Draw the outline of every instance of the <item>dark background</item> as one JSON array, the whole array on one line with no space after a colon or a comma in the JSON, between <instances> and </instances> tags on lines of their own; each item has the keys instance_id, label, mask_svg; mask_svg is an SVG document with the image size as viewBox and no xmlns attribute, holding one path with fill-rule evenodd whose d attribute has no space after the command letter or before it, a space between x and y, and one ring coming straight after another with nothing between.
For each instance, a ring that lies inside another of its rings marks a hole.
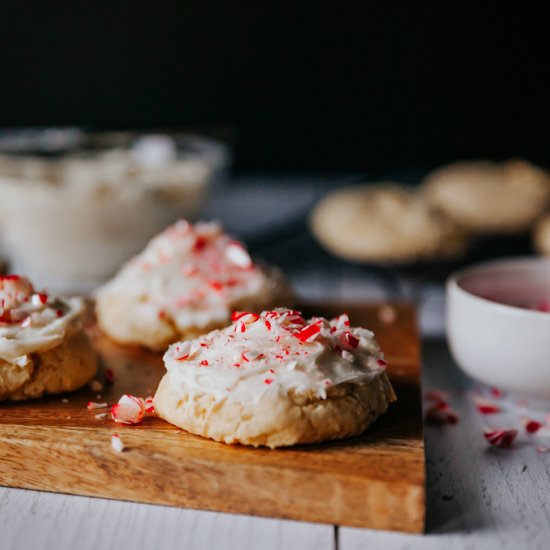
<instances>
[{"instance_id":1,"label":"dark background","mask_svg":"<svg viewBox=\"0 0 550 550\"><path fill-rule=\"evenodd\" d=\"M256 170L290 170L395 172L425 168L457 158L523 156L548 166L549 94L546 84L550 76L547 17L523 4L506 9L502 3L385 2L259 1L221 2L208 1L54 2L0 0L0 126L74 124L96 128L221 127L232 136L236 147L237 168Z\"/></svg>"}]
</instances>

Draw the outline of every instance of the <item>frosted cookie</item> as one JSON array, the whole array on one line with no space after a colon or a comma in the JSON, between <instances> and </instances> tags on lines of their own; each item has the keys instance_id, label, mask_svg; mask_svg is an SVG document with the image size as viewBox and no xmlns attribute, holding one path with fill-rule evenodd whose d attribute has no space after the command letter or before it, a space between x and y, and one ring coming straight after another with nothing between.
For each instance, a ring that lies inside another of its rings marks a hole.
<instances>
[{"instance_id":1,"label":"frosted cookie","mask_svg":"<svg viewBox=\"0 0 550 550\"><path fill-rule=\"evenodd\" d=\"M82 300L78 298L55 298L46 294L36 292L28 279L15 275L0 277L0 400L6 399L19 400L75 390L90 381L97 371L97 358L91 343L83 329L83 322L84 309Z\"/></svg>"},{"instance_id":2,"label":"frosted cookie","mask_svg":"<svg viewBox=\"0 0 550 550\"><path fill-rule=\"evenodd\" d=\"M161 382L154 398L155 411L162 418L192 433L226 443L237 443L254 446L280 447L355 436L367 429L387 408L389 403L395 400L395 394L385 372L386 362L372 332L362 328L351 328L346 314L330 321L320 318L304 319L299 312L286 309L277 309L259 314L235 312L232 325L192 341L173 344L163 356L167 372Z\"/></svg>"},{"instance_id":3,"label":"frosted cookie","mask_svg":"<svg viewBox=\"0 0 550 550\"><path fill-rule=\"evenodd\" d=\"M413 193L405 189L389 184L355 186L341 189L331 193L318 203L311 216L310 223L312 231L321 244L332 253L349 260L361 262L404 263L427 259L454 258L463 252L467 245L467 238L456 226L443 216L430 210L425 203Z\"/></svg>"},{"instance_id":4,"label":"frosted cookie","mask_svg":"<svg viewBox=\"0 0 550 550\"><path fill-rule=\"evenodd\" d=\"M252 261L243 245L224 234L218 223L199 223L193 226L183 220L156 236L148 245L144 251L124 266L116 276L96 292L97 304L96 310L99 327L113 339L123 344L139 344L155 350L165 349L168 344L180 339L188 339L228 324L233 309L244 309L255 311L284 304L289 300L290 292L279 270L259 266Z\"/></svg>"},{"instance_id":5,"label":"frosted cookie","mask_svg":"<svg viewBox=\"0 0 550 550\"><path fill-rule=\"evenodd\" d=\"M550 182L547 172L527 162L516 160L499 163L486 161L462 162L445 166L429 174L423 184L423 194L432 206L442 212L467 230L482 233L511 233L525 231L545 209L550 197Z\"/></svg>"}]
</instances>

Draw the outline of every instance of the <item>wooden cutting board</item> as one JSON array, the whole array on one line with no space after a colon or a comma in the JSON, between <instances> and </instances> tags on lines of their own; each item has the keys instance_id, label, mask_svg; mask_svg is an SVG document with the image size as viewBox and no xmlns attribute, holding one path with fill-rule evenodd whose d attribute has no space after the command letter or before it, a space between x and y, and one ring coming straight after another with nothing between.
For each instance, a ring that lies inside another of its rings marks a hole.
<instances>
[{"instance_id":1,"label":"wooden cutting board","mask_svg":"<svg viewBox=\"0 0 550 550\"><path fill-rule=\"evenodd\" d=\"M114 372L114 384L105 388L100 399L88 389L67 395L16 403L0 403L0 485L134 501L380 529L420 532L424 529L425 489L424 453L421 412L419 344L414 307L409 305L395 305L396 320L385 324L380 317L381 306L341 304L337 306L320 305L303 308L306 313L331 316L347 310L353 323L373 329L389 363L388 371L399 399L363 436L343 441L278 450L255 449L218 443L189 434L155 417L146 417L142 425L123 427L108 419L96 420L97 410L86 410L88 400L114 402L124 393L145 396L152 394L164 370L160 356L140 350L119 347L99 335L96 340L105 366ZM119 454L113 452L110 442L113 432L120 434L127 449Z\"/></svg>"}]
</instances>

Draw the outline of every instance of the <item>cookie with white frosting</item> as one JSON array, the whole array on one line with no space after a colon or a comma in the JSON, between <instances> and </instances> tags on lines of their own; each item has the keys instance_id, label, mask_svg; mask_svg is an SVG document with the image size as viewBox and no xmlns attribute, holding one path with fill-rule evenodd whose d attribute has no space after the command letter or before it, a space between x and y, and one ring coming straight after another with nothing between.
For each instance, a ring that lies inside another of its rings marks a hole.
<instances>
[{"instance_id":1,"label":"cookie with white frosting","mask_svg":"<svg viewBox=\"0 0 550 550\"><path fill-rule=\"evenodd\" d=\"M75 390L89 382L97 372L97 357L90 341L83 329L84 307L81 298L57 298L36 291L26 278L16 275L0 276L0 400L6 399L19 400L39 397L45 394L53 394Z\"/></svg>"},{"instance_id":2,"label":"cookie with white frosting","mask_svg":"<svg viewBox=\"0 0 550 550\"><path fill-rule=\"evenodd\" d=\"M372 332L363 328L352 328L346 314L330 321L322 318L304 319L300 313L289 309L277 309L259 314L235 311L232 325L212 332L194 340L171 345L163 357L167 371L161 382L154 398L155 411L162 418L192 433L223 442L257 446L277 447L357 436L370 426L396 397L385 371L386 363Z\"/></svg>"},{"instance_id":3,"label":"cookie with white frosting","mask_svg":"<svg viewBox=\"0 0 550 550\"><path fill-rule=\"evenodd\" d=\"M517 160L511 160L501 163L482 161L458 162L439 168L427 176L422 186L423 194L432 207L442 212L462 227L469 231L490 234L509 234L528 230L531 225L544 211L550 198L550 178L546 171L528 162Z\"/></svg>"},{"instance_id":4,"label":"cookie with white frosting","mask_svg":"<svg viewBox=\"0 0 550 550\"><path fill-rule=\"evenodd\" d=\"M429 260L452 259L460 255L466 249L468 242L466 235L451 221L428 207L425 201L409 190L390 183L384 183L375 185L361 185L343 188L331 192L317 204L310 218L310 225L313 233L323 247L332 253L350 261L372 263L405 263Z\"/></svg>"},{"instance_id":5,"label":"cookie with white frosting","mask_svg":"<svg viewBox=\"0 0 550 550\"><path fill-rule=\"evenodd\" d=\"M99 327L114 340L124 344L139 344L154 350L164 350L168 344L181 339L190 339L227 324L234 308L256 311L289 303L291 293L281 273L276 269L255 264L242 244L225 234L218 223L198 223L193 225L181 220L154 238L141 253L126 264L113 279L96 292L96 310Z\"/></svg>"}]
</instances>

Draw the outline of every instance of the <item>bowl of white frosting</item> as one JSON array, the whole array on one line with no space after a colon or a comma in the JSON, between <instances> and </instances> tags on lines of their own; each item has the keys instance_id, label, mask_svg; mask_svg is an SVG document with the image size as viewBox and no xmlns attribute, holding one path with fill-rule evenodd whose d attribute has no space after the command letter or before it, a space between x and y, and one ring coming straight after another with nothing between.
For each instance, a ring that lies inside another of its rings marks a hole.
<instances>
[{"instance_id":1,"label":"bowl of white frosting","mask_svg":"<svg viewBox=\"0 0 550 550\"><path fill-rule=\"evenodd\" d=\"M0 133L0 252L9 262L11 271L27 274L41 286L63 291L87 292L106 280L127 260L142 249L149 239L175 220L183 217L192 220L198 216L212 183L224 173L229 159L227 148L216 140L180 134L84 133L77 129L54 129L48 130Z\"/></svg>"},{"instance_id":2,"label":"bowl of white frosting","mask_svg":"<svg viewBox=\"0 0 550 550\"><path fill-rule=\"evenodd\" d=\"M543 400L547 403L550 399L550 259L534 258L511 258L481 263L453 274L447 281L447 336L451 351L458 365L473 378L491 386Z\"/></svg>"}]
</instances>

